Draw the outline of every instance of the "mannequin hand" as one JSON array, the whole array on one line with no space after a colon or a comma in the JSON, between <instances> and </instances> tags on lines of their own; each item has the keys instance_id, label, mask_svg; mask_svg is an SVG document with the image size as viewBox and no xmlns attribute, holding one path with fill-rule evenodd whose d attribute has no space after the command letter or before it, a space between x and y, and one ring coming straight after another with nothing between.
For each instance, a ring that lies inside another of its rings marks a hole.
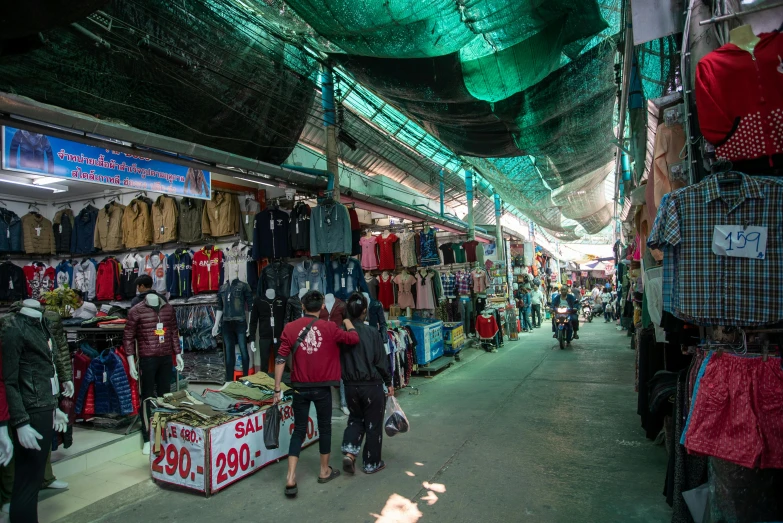
<instances>
[{"instance_id":1,"label":"mannequin hand","mask_svg":"<svg viewBox=\"0 0 783 523\"><path fill-rule=\"evenodd\" d=\"M178 372L182 372L184 368L184 361L181 354L177 354L176 357L176 368Z\"/></svg>"},{"instance_id":2,"label":"mannequin hand","mask_svg":"<svg viewBox=\"0 0 783 523\"><path fill-rule=\"evenodd\" d=\"M251 352L255 353L256 351L255 343L253 342L250 343L250 348Z\"/></svg>"},{"instance_id":3,"label":"mannequin hand","mask_svg":"<svg viewBox=\"0 0 783 523\"><path fill-rule=\"evenodd\" d=\"M67 429L68 419L67 415L58 408L55 410L54 423L54 430L57 432L65 432Z\"/></svg>"},{"instance_id":4,"label":"mannequin hand","mask_svg":"<svg viewBox=\"0 0 783 523\"><path fill-rule=\"evenodd\" d=\"M216 323L213 327L211 333L213 337L217 337L219 332L219 325Z\"/></svg>"},{"instance_id":5,"label":"mannequin hand","mask_svg":"<svg viewBox=\"0 0 783 523\"><path fill-rule=\"evenodd\" d=\"M68 381L64 383L63 384L63 396L69 398L73 397L74 393L74 385L72 381Z\"/></svg>"},{"instance_id":6,"label":"mannequin hand","mask_svg":"<svg viewBox=\"0 0 783 523\"><path fill-rule=\"evenodd\" d=\"M13 444L9 435L7 426L2 426L0 429L0 466L6 467L10 462L13 456Z\"/></svg>"},{"instance_id":7,"label":"mannequin hand","mask_svg":"<svg viewBox=\"0 0 783 523\"><path fill-rule=\"evenodd\" d=\"M17 431L18 440L22 447L33 450L41 450L38 440L42 440L43 436L28 424L18 428Z\"/></svg>"},{"instance_id":8,"label":"mannequin hand","mask_svg":"<svg viewBox=\"0 0 783 523\"><path fill-rule=\"evenodd\" d=\"M139 376L138 371L136 365L135 356L128 356L127 358L129 366L129 371L130 375L134 380L138 380Z\"/></svg>"},{"instance_id":9,"label":"mannequin hand","mask_svg":"<svg viewBox=\"0 0 783 523\"><path fill-rule=\"evenodd\" d=\"M246 337L250 337L250 326L248 325L246 332Z\"/></svg>"}]
</instances>

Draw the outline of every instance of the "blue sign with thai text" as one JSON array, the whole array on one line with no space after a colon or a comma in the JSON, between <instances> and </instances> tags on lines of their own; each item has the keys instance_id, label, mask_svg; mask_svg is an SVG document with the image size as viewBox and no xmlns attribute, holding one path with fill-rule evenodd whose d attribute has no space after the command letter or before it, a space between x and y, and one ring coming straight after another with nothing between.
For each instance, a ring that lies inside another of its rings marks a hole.
<instances>
[{"instance_id":1,"label":"blue sign with thai text","mask_svg":"<svg viewBox=\"0 0 783 523\"><path fill-rule=\"evenodd\" d=\"M4 125L2 135L2 168L6 170L108 185L123 189L143 190L209 200L211 196L211 173L200 169L152 159L112 149L110 143L105 147L94 146Z\"/></svg>"}]
</instances>

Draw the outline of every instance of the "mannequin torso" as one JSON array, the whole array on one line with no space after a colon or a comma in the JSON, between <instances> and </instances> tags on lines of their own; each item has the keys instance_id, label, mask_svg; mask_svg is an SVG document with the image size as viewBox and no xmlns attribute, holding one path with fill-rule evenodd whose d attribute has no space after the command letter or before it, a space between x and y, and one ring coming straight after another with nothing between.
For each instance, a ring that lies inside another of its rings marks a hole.
<instances>
[{"instance_id":1,"label":"mannequin torso","mask_svg":"<svg viewBox=\"0 0 783 523\"><path fill-rule=\"evenodd\" d=\"M730 30L730 42L745 51L752 55L756 46L760 41L760 38L754 34L751 25L744 25Z\"/></svg>"}]
</instances>

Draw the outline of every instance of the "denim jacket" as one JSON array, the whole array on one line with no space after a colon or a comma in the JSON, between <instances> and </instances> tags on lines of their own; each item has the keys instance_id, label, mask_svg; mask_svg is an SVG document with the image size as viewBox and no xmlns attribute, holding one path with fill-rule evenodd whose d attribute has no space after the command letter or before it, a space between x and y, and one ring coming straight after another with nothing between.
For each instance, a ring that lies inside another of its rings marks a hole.
<instances>
[{"instance_id":1,"label":"denim jacket","mask_svg":"<svg viewBox=\"0 0 783 523\"><path fill-rule=\"evenodd\" d=\"M317 290L325 294L327 286L326 283L326 268L323 263L306 260L296 265L294 268L291 280L290 296L298 295L299 290L305 288L309 290Z\"/></svg>"},{"instance_id":2,"label":"denim jacket","mask_svg":"<svg viewBox=\"0 0 783 523\"><path fill-rule=\"evenodd\" d=\"M370 293L363 274L360 262L353 258L348 258L345 263L341 262L339 258L334 260L330 264L330 269L328 277L327 293L332 292L335 297L345 301L355 291Z\"/></svg>"},{"instance_id":3,"label":"denim jacket","mask_svg":"<svg viewBox=\"0 0 783 523\"><path fill-rule=\"evenodd\" d=\"M253 294L249 285L245 282L235 278L232 282L227 282L222 285L218 293L219 299L217 305L217 310L223 311L223 321L231 321L246 322L246 311L251 311L253 304Z\"/></svg>"}]
</instances>

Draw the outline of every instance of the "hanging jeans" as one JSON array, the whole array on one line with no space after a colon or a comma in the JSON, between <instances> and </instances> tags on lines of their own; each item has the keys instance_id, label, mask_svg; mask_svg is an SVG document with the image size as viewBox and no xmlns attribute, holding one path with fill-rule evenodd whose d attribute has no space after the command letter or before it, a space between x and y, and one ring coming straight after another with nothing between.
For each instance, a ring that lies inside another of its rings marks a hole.
<instances>
[{"instance_id":1,"label":"hanging jeans","mask_svg":"<svg viewBox=\"0 0 783 523\"><path fill-rule=\"evenodd\" d=\"M459 300L460 311L463 325L464 336L466 336L473 333L473 304L469 296L461 296Z\"/></svg>"},{"instance_id":2,"label":"hanging jeans","mask_svg":"<svg viewBox=\"0 0 783 523\"><path fill-rule=\"evenodd\" d=\"M139 366L141 391L140 400L143 406L146 399L161 397L166 393L171 392L171 383L173 364L171 355L166 356L150 357L141 357L139 360ZM142 431L143 442L149 442L149 423L151 415L151 409L148 408L143 410L146 415L142 417L145 424Z\"/></svg>"},{"instance_id":3,"label":"hanging jeans","mask_svg":"<svg viewBox=\"0 0 783 523\"><path fill-rule=\"evenodd\" d=\"M13 523L26 523L38 521L37 505L38 501L38 494L44 479L46 464L51 447L53 435L53 409L29 413L29 425L41 435L42 439L37 441L42 450L26 449L14 438L14 456L15 464L13 490L11 496L9 521Z\"/></svg>"},{"instance_id":4,"label":"hanging jeans","mask_svg":"<svg viewBox=\"0 0 783 523\"><path fill-rule=\"evenodd\" d=\"M307 433L310 407L311 402L315 405L319 438L319 450L321 455L330 454L331 450L331 428L332 398L331 387L307 387L294 390L293 401L294 427L289 446L289 456L298 458Z\"/></svg>"},{"instance_id":5,"label":"hanging jeans","mask_svg":"<svg viewBox=\"0 0 783 523\"><path fill-rule=\"evenodd\" d=\"M350 413L347 426L345 430L341 449L343 454L351 454L357 457L362 449L362 440L366 437L362 456L364 472L372 473L383 465L381 457L384 426L385 400L384 386L380 384L371 384L361 385L351 384L345 386L346 398Z\"/></svg>"},{"instance_id":6,"label":"hanging jeans","mask_svg":"<svg viewBox=\"0 0 783 523\"><path fill-rule=\"evenodd\" d=\"M247 323L243 321L224 321L222 325L223 332L225 363L226 361L226 374L225 380L228 382L233 380L236 353L235 352L235 346L239 345L240 352L242 361L243 375L247 377L249 369L249 361L246 338L247 327Z\"/></svg>"},{"instance_id":7,"label":"hanging jeans","mask_svg":"<svg viewBox=\"0 0 783 523\"><path fill-rule=\"evenodd\" d=\"M541 304L532 304L532 316L531 318L533 327L540 328L542 323Z\"/></svg>"}]
</instances>

